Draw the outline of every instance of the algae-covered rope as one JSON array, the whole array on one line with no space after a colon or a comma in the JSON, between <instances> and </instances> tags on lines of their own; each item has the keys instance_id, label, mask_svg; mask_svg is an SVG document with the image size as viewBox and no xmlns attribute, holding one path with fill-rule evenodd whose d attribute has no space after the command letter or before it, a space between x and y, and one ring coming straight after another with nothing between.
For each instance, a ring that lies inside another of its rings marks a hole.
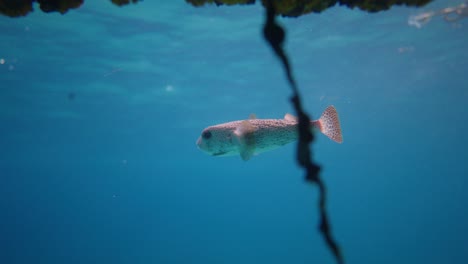
<instances>
[{"instance_id":1,"label":"algae-covered rope","mask_svg":"<svg viewBox=\"0 0 468 264\"><path fill-rule=\"evenodd\" d=\"M293 95L291 99L297 115L299 124L298 127L299 138L297 148L297 160L300 166L306 170L306 182L315 183L319 188L319 195L320 226L320 230L328 246L339 264L345 263L342 255L339 247L333 238L326 210L326 188L319 174L320 170L320 166L316 164L312 161L312 153L308 145L314 141L314 136L310 129L310 118L303 110L301 104L301 99L298 88L293 76L290 64L282 46L285 38L285 31L275 22L275 10L273 5L270 0L265 3L267 13L266 20L263 31L265 38L281 61L283 65L289 83L293 91Z\"/></svg>"}]
</instances>

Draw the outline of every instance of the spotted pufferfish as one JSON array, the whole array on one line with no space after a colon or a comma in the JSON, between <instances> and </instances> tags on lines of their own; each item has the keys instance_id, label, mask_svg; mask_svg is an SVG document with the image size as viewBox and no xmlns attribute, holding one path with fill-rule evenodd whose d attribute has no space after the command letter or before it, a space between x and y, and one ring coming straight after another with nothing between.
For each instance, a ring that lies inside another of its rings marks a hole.
<instances>
[{"instance_id":1,"label":"spotted pufferfish","mask_svg":"<svg viewBox=\"0 0 468 264\"><path fill-rule=\"evenodd\" d=\"M207 127L202 132L196 143L199 149L212 156L228 156L239 155L245 161L249 160L253 155L272 150L297 140L298 138L298 122L296 117L287 113L283 119L258 119L252 116L250 119L234 121L217 125ZM333 105L327 107L318 120L311 121L311 129L316 128L322 133L332 140L338 143L342 143L343 139L338 114Z\"/></svg>"}]
</instances>

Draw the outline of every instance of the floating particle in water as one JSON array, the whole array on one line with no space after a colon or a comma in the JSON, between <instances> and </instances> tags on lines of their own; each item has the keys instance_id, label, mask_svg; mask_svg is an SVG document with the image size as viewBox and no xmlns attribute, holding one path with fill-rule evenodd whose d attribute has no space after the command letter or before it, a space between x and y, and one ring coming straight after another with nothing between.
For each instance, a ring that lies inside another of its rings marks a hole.
<instances>
[{"instance_id":1,"label":"floating particle in water","mask_svg":"<svg viewBox=\"0 0 468 264\"><path fill-rule=\"evenodd\" d=\"M9 65L8 69L11 71L12 71L16 68L12 65Z\"/></svg>"},{"instance_id":2,"label":"floating particle in water","mask_svg":"<svg viewBox=\"0 0 468 264\"><path fill-rule=\"evenodd\" d=\"M174 87L171 85L167 85L165 88L166 92L170 92L174 91Z\"/></svg>"},{"instance_id":3,"label":"floating particle in water","mask_svg":"<svg viewBox=\"0 0 468 264\"><path fill-rule=\"evenodd\" d=\"M400 47L397 49L398 53L403 53L412 52L414 51L414 47L412 46L403 46L405 47Z\"/></svg>"},{"instance_id":4,"label":"floating particle in water","mask_svg":"<svg viewBox=\"0 0 468 264\"><path fill-rule=\"evenodd\" d=\"M76 94L74 92L70 92L69 94L68 92L68 100L72 101L76 98Z\"/></svg>"},{"instance_id":5,"label":"floating particle in water","mask_svg":"<svg viewBox=\"0 0 468 264\"><path fill-rule=\"evenodd\" d=\"M122 68L115 68L111 70L112 71L106 72L103 76L103 77L107 77L113 74L122 70Z\"/></svg>"},{"instance_id":6,"label":"floating particle in water","mask_svg":"<svg viewBox=\"0 0 468 264\"><path fill-rule=\"evenodd\" d=\"M0 64L3 64L1 65L5 64L5 59L1 58L0 60Z\"/></svg>"}]
</instances>

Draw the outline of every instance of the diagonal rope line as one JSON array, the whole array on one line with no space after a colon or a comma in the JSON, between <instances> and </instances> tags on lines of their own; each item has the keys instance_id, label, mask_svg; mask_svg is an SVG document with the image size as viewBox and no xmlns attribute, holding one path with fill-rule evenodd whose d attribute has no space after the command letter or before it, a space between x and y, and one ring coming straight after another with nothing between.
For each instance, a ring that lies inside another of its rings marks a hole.
<instances>
[{"instance_id":1,"label":"diagonal rope line","mask_svg":"<svg viewBox=\"0 0 468 264\"><path fill-rule=\"evenodd\" d=\"M285 36L285 31L275 22L275 9L270 0L265 2L267 14L263 31L265 39L269 44L282 63L289 83L293 91L293 95L291 101L298 117L298 128L299 138L297 148L297 160L300 166L304 168L306 172L306 181L313 184L314 182L319 188L319 202L318 204L321 218L319 228L329 248L332 252L338 264L343 264L344 260L339 247L334 239L333 239L326 209L326 188L319 174L321 168L312 161L312 153L308 145L314 141L314 136L310 129L310 118L303 110L301 103L301 99L297 85L294 79L289 61L282 47Z\"/></svg>"}]
</instances>

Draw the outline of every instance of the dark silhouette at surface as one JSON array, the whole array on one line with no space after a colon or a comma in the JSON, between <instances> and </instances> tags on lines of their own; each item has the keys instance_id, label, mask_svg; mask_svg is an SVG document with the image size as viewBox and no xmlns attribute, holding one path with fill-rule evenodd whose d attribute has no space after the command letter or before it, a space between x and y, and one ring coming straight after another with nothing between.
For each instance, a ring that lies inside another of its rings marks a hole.
<instances>
[{"instance_id":1,"label":"dark silhouette at surface","mask_svg":"<svg viewBox=\"0 0 468 264\"><path fill-rule=\"evenodd\" d=\"M136 3L141 0L111 0L113 4L120 6L128 5L128 4L132 3Z\"/></svg>"},{"instance_id":2,"label":"dark silhouette at surface","mask_svg":"<svg viewBox=\"0 0 468 264\"><path fill-rule=\"evenodd\" d=\"M33 11L33 5L36 1L39 5L39 7L44 13L57 12L64 14L71 9L78 8L83 4L84 0L37 0L0 0L0 13L7 16L14 17L26 16L28 14Z\"/></svg>"},{"instance_id":3,"label":"dark silhouette at surface","mask_svg":"<svg viewBox=\"0 0 468 264\"><path fill-rule=\"evenodd\" d=\"M298 17L305 14L312 13L319 13L327 9L336 5L343 5L352 8L357 8L369 12L375 12L387 10L394 5L421 6L433 1L431 0L382 0L376 1L354 0L304 0L300 1L284 0L275 0L270 2L274 5L275 14L288 17ZM0 0L0 14L12 17L18 17L25 16L33 11L33 3L37 2L43 12L58 12L62 14L67 13L70 9L79 8L84 2L84 0ZM185 0L186 2L198 7L206 4L227 5L234 5L255 4L256 0ZM122 6L134 3L142 2L142 0L107 0L115 5ZM271 1L265 0L257 0L265 5ZM181 0L173 0L176 1L183 1Z\"/></svg>"},{"instance_id":4,"label":"dark silhouette at surface","mask_svg":"<svg viewBox=\"0 0 468 264\"><path fill-rule=\"evenodd\" d=\"M39 4L39 8L45 13L56 12L63 14L67 13L69 10L73 9L78 8L84 4L84 0L0 0L0 14L2 14L11 17L19 17L28 15L31 12L33 12L33 4L37 2ZM118 6L121 6L129 4L138 2L140 0L111 0L112 3Z\"/></svg>"},{"instance_id":5,"label":"dark silhouette at surface","mask_svg":"<svg viewBox=\"0 0 468 264\"><path fill-rule=\"evenodd\" d=\"M319 1L315 0L304 0L300 1L286 0L275 0L271 1L267 0L257 0L260 2L266 7L270 1L275 10L275 14L287 17L299 17L299 16L311 13L319 13L327 9L336 5L343 5L352 8L357 8L369 12L376 12L390 9L391 6L396 5L421 6L426 4L432 0L402 0L398 1L392 0L364 1L366 0L323 0ZM254 4L256 0L185 0L195 6L202 6L205 4L228 5L241 4Z\"/></svg>"}]
</instances>

